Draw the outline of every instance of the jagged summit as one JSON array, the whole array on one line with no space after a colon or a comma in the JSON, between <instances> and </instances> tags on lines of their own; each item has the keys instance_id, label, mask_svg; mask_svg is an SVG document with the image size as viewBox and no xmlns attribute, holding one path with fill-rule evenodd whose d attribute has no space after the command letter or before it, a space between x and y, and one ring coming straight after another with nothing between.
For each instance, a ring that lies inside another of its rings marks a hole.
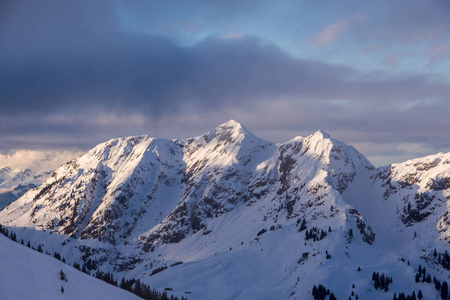
<instances>
[{"instance_id":1,"label":"jagged summit","mask_svg":"<svg viewBox=\"0 0 450 300\"><path fill-rule=\"evenodd\" d=\"M320 137L325 139L329 139L331 138L330 134L321 129L312 134L312 136L320 136Z\"/></svg>"},{"instance_id":2,"label":"jagged summit","mask_svg":"<svg viewBox=\"0 0 450 300\"><path fill-rule=\"evenodd\" d=\"M230 120L220 125L207 133L209 140L216 138L220 141L224 141L231 142L244 139L245 136L250 136L256 138L254 134L247 130L245 126L239 123L234 120Z\"/></svg>"},{"instance_id":3,"label":"jagged summit","mask_svg":"<svg viewBox=\"0 0 450 300\"><path fill-rule=\"evenodd\" d=\"M94 268L129 278L135 277L162 289L169 287L181 295L188 290L194 299L266 298L269 290L284 299L301 299L321 278L342 299L348 298L349 290L343 290L340 278L349 278L359 283L357 288L364 299L393 299L376 297L367 279L373 271L395 267L394 288L400 291L410 286L410 282L397 280L412 271L426 251L437 249L441 254L450 239L450 225L446 204L450 198L450 156L439 155L384 168L375 168L355 148L332 138L325 132L320 130L306 137L297 137L285 143L276 144L256 137L238 122L231 120L201 136L179 140L152 138L145 136L113 139L97 146L84 155L59 168L41 187L32 190L0 212L0 223L13 229L20 238L43 244L44 251L59 252L71 263L85 263ZM203 287L217 285L221 286L220 295ZM420 244L414 236L425 237L426 243ZM401 261L401 257L410 260L411 266ZM255 291L263 291L261 295L248 294ZM390 256L383 254L387 246ZM360 265L362 272L355 272Z\"/></svg>"},{"instance_id":4,"label":"jagged summit","mask_svg":"<svg viewBox=\"0 0 450 300\"><path fill-rule=\"evenodd\" d=\"M94 147L90 152L96 153L100 151L104 151L105 147L110 148L115 146L119 146L127 148L132 147L145 141L174 142L186 143L188 144L195 139L199 145L204 145L205 143L209 143L213 140L223 143L230 144L238 143L240 145L245 140L249 143L260 142L266 144L276 144L256 136L242 124L232 119L230 119L205 134L195 137L178 140L171 140L164 138L153 138L147 135L135 136L130 136L119 138L113 138ZM314 147L318 147L323 149L315 149L318 151L322 151L332 147L337 144L346 146L352 148L344 143L334 139L326 132L322 130L319 130L306 137L298 136L286 142L278 144L280 145L299 142L302 141L307 141L314 144ZM105 157L107 160L108 156Z\"/></svg>"},{"instance_id":5,"label":"jagged summit","mask_svg":"<svg viewBox=\"0 0 450 300\"><path fill-rule=\"evenodd\" d=\"M245 127L245 126L238 122L232 119L231 119L226 122L221 124L216 128L219 128L225 130L239 130L248 131Z\"/></svg>"}]
</instances>

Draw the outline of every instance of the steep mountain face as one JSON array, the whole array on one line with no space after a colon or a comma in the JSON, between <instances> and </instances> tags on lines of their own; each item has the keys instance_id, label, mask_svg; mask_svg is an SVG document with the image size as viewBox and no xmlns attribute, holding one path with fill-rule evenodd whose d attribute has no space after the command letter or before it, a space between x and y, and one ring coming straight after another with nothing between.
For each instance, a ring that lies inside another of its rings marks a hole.
<instances>
[{"instance_id":1,"label":"steep mountain face","mask_svg":"<svg viewBox=\"0 0 450 300\"><path fill-rule=\"evenodd\" d=\"M379 169L377 174L372 177L382 188L383 192L383 200L391 206L395 204L397 216L397 220L410 231L414 230L413 235L421 241L421 237L431 237L435 247L440 248L440 242L447 242L442 244L443 245L450 243L450 235L448 213L450 194L450 153L427 156L423 158L411 160L404 163L396 164L389 167Z\"/></svg>"},{"instance_id":2,"label":"steep mountain face","mask_svg":"<svg viewBox=\"0 0 450 300\"><path fill-rule=\"evenodd\" d=\"M449 240L448 194L450 154L442 154L382 168L374 168L367 159L352 147L331 138L327 133L319 131L305 138L299 137L278 145L258 138L237 122L230 121L200 137L182 140L155 139L145 136L114 139L97 146L86 154L57 169L42 186L30 191L0 212L0 223L9 226L21 237L42 244L49 251L58 251L70 262L86 263L89 267L115 272L116 276L137 277L157 288L172 287L175 294L182 296L188 291L194 299L273 299L276 294L280 298L301 299L310 298L313 285L323 283L340 298L345 299L354 291L364 299L392 299L393 290L410 292L414 277L402 279L427 258L430 268L435 268L435 277L444 278L447 272L428 256L434 248L443 253ZM395 281L391 294L375 291L370 280L373 271L391 272ZM436 293L431 286L420 287L432 300ZM356 290L351 285L358 282ZM359 265L361 272L354 271Z\"/></svg>"}]
</instances>

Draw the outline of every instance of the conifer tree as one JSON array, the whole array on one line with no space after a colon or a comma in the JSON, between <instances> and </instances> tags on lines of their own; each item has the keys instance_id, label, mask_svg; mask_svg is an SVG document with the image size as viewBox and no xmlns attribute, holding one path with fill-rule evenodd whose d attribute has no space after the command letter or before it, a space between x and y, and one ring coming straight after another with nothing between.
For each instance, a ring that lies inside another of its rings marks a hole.
<instances>
[{"instance_id":1,"label":"conifer tree","mask_svg":"<svg viewBox=\"0 0 450 300\"><path fill-rule=\"evenodd\" d=\"M142 296L142 290L141 286L140 279L138 279L135 284L133 291L133 293L139 296Z\"/></svg>"},{"instance_id":2,"label":"conifer tree","mask_svg":"<svg viewBox=\"0 0 450 300\"><path fill-rule=\"evenodd\" d=\"M306 225L306 221L304 218L303 220L300 227L300 231L302 231L306 229L307 228Z\"/></svg>"},{"instance_id":3,"label":"conifer tree","mask_svg":"<svg viewBox=\"0 0 450 300\"><path fill-rule=\"evenodd\" d=\"M444 281L441 286L441 299L446 300L447 300L448 296L448 285L446 281Z\"/></svg>"},{"instance_id":4,"label":"conifer tree","mask_svg":"<svg viewBox=\"0 0 450 300\"><path fill-rule=\"evenodd\" d=\"M59 273L60 277L60 280L68 282L66 281L68 281L67 276L62 270L62 268Z\"/></svg>"},{"instance_id":5,"label":"conifer tree","mask_svg":"<svg viewBox=\"0 0 450 300\"><path fill-rule=\"evenodd\" d=\"M441 288L441 284L440 281L436 279L434 282L435 286L435 288L438 292Z\"/></svg>"},{"instance_id":6,"label":"conifer tree","mask_svg":"<svg viewBox=\"0 0 450 300\"><path fill-rule=\"evenodd\" d=\"M86 264L83 264L82 267L82 272L87 273L85 274L89 274L89 272L86 266Z\"/></svg>"}]
</instances>

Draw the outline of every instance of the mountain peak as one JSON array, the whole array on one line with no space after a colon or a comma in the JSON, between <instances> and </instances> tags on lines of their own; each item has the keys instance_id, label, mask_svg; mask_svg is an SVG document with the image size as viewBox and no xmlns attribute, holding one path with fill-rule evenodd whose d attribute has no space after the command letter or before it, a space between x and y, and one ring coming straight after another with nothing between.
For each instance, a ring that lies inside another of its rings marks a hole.
<instances>
[{"instance_id":1,"label":"mountain peak","mask_svg":"<svg viewBox=\"0 0 450 300\"><path fill-rule=\"evenodd\" d=\"M247 129L243 125L236 121L232 119L230 119L230 120L218 126L218 129L227 130L240 130L247 131Z\"/></svg>"},{"instance_id":2,"label":"mountain peak","mask_svg":"<svg viewBox=\"0 0 450 300\"><path fill-rule=\"evenodd\" d=\"M330 139L331 137L328 133L323 130L320 130L316 131L313 135L313 136L318 135L316 136L321 136L321 137L326 139Z\"/></svg>"},{"instance_id":3,"label":"mountain peak","mask_svg":"<svg viewBox=\"0 0 450 300\"><path fill-rule=\"evenodd\" d=\"M246 127L239 123L232 119L220 125L214 130L210 132L221 140L230 140L230 137L232 140L240 136L244 136L251 133L246 129Z\"/></svg>"}]
</instances>

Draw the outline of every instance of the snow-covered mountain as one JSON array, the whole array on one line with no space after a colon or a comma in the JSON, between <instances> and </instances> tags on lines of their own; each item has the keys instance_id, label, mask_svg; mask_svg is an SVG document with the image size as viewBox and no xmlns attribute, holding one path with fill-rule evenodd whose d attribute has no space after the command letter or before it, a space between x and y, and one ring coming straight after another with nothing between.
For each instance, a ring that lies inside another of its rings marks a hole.
<instances>
[{"instance_id":1,"label":"snow-covered mountain","mask_svg":"<svg viewBox=\"0 0 450 300\"><path fill-rule=\"evenodd\" d=\"M156 139L145 136L114 139L97 146L84 155L58 168L41 187L31 190L0 212L0 223L9 227L24 239L43 244L44 250L57 251L71 263L75 262L123 276L138 278L156 288L172 288L174 294L199 299L312 299L311 291L314 285L323 284L340 299L391 299L394 292L418 293L419 288L428 299L439 299L434 286L425 282L415 283L414 275L420 263L440 281L447 280L449 274L434 251L443 256L450 240L447 191L450 186L450 154L441 154L377 169L354 148L332 138L325 132L319 131L307 137L297 137L285 143L277 144L258 138L240 124L231 120L202 136L181 140ZM387 293L374 288L372 272L384 273L394 280Z\"/></svg>"}]
</instances>

